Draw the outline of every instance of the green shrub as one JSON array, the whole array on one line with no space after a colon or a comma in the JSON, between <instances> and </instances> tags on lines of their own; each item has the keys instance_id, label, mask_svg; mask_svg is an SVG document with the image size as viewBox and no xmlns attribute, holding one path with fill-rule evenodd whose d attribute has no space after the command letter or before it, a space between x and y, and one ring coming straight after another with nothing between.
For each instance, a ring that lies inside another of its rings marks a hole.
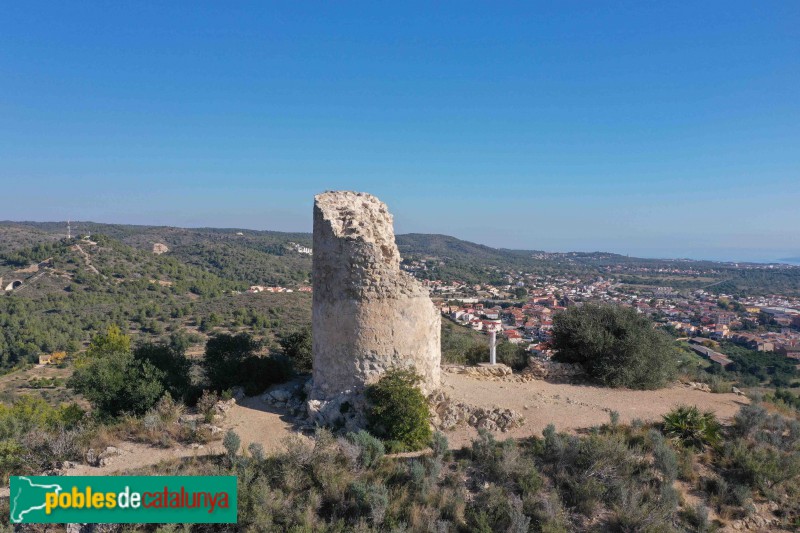
<instances>
[{"instance_id":1,"label":"green shrub","mask_svg":"<svg viewBox=\"0 0 800 533\"><path fill-rule=\"evenodd\" d=\"M677 477L682 481L689 483L696 481L697 477L697 473L694 462L695 455L693 450L689 448L684 448L682 447L677 450L678 468L678 472Z\"/></svg>"},{"instance_id":2,"label":"green shrub","mask_svg":"<svg viewBox=\"0 0 800 533\"><path fill-rule=\"evenodd\" d=\"M500 486L491 485L479 493L469 509L468 514L468 523L469 531L478 532L493 533L498 531L517 532L527 532L530 527L531 518L525 515L522 510L522 502L519 497Z\"/></svg>"},{"instance_id":3,"label":"green shrub","mask_svg":"<svg viewBox=\"0 0 800 533\"><path fill-rule=\"evenodd\" d=\"M725 380L719 376L715 375L711 375L708 381L708 384L712 393L731 393L733 386L731 382Z\"/></svg>"},{"instance_id":4,"label":"green shrub","mask_svg":"<svg viewBox=\"0 0 800 533\"><path fill-rule=\"evenodd\" d=\"M561 501L557 493L551 493L547 494L543 494L539 497L530 501L530 504L526 506L526 512L532 517L532 521L536 527L535 531L541 531L541 533L568 533L572 530L568 526L568 521L563 509Z\"/></svg>"},{"instance_id":5,"label":"green shrub","mask_svg":"<svg viewBox=\"0 0 800 533\"><path fill-rule=\"evenodd\" d=\"M497 361L510 367L516 371L520 371L528 366L529 354L523 346L509 342L503 341L498 344L496 348L496 353Z\"/></svg>"},{"instance_id":6,"label":"green shrub","mask_svg":"<svg viewBox=\"0 0 800 533\"><path fill-rule=\"evenodd\" d=\"M142 414L152 407L162 395L165 389L166 374L147 360L137 359L130 350L130 340L127 336L120 334L118 328L112 327L104 334L99 334L94 337L85 355L75 362L75 371L69 380L68 385L87 399L93 406L100 417L105 418L116 417L124 413L135 414Z\"/></svg>"},{"instance_id":7,"label":"green shrub","mask_svg":"<svg viewBox=\"0 0 800 533\"><path fill-rule=\"evenodd\" d=\"M84 412L76 403L66 404L54 408L42 398L38 396L23 395L16 399L11 406L0 402L0 439L18 436L22 435L37 428L56 429L61 428L70 429L75 427L84 419Z\"/></svg>"},{"instance_id":8,"label":"green shrub","mask_svg":"<svg viewBox=\"0 0 800 533\"><path fill-rule=\"evenodd\" d=\"M730 484L723 478L719 477L712 477L705 480L703 487L704 491L709 494L709 500L715 504L719 509L725 506L731 506L742 509L746 509L752 497L752 490L746 485L736 483Z\"/></svg>"},{"instance_id":9,"label":"green shrub","mask_svg":"<svg viewBox=\"0 0 800 533\"><path fill-rule=\"evenodd\" d=\"M602 531L625 532L670 533L675 530L671 527L671 517L677 504L677 496L659 498L644 490L631 490L625 492L617 503L612 506L612 514L605 520ZM669 491L675 490L669 485Z\"/></svg>"},{"instance_id":10,"label":"green shrub","mask_svg":"<svg viewBox=\"0 0 800 533\"><path fill-rule=\"evenodd\" d=\"M439 458L444 458L449 451L449 445L447 437L440 431L436 431L432 437L430 446L433 452L434 457Z\"/></svg>"},{"instance_id":11,"label":"green shrub","mask_svg":"<svg viewBox=\"0 0 800 533\"><path fill-rule=\"evenodd\" d=\"M784 405L800 410L800 396L785 389L777 388L773 395L767 395L767 400L778 405Z\"/></svg>"},{"instance_id":12,"label":"green shrub","mask_svg":"<svg viewBox=\"0 0 800 533\"><path fill-rule=\"evenodd\" d=\"M584 438L556 433L554 428L551 424L544 431L544 445L540 453L543 462L541 471L550 476L561 497L565 504L588 516L592 515L600 504L611 506L624 504L624 498L631 490L635 490L636 483L643 469L643 460L641 450L629 448L623 435L618 433L602 434L592 434Z\"/></svg>"},{"instance_id":13,"label":"green shrub","mask_svg":"<svg viewBox=\"0 0 800 533\"><path fill-rule=\"evenodd\" d=\"M312 341L311 329L307 327L300 330L281 337L279 341L284 353L292 363L295 372L302 374L311 373L313 364Z\"/></svg>"},{"instance_id":14,"label":"green shrub","mask_svg":"<svg viewBox=\"0 0 800 533\"><path fill-rule=\"evenodd\" d=\"M374 483L366 484L359 481L351 484L349 490L352 499L359 515L369 517L370 521L374 526L378 526L383 522L389 503L389 495L387 487L381 483Z\"/></svg>"},{"instance_id":15,"label":"green shrub","mask_svg":"<svg viewBox=\"0 0 800 533\"><path fill-rule=\"evenodd\" d=\"M695 531L699 533L704 533L711 532L716 530L709 518L708 509L703 504L699 503L696 506L684 508L680 514L684 521Z\"/></svg>"},{"instance_id":16,"label":"green shrub","mask_svg":"<svg viewBox=\"0 0 800 533\"><path fill-rule=\"evenodd\" d=\"M21 396L10 406L0 403L0 478L5 479L10 475L20 475L40 472L53 468L63 460L75 460L81 455L78 443L80 424L83 418L83 410L75 404L53 407L39 396Z\"/></svg>"},{"instance_id":17,"label":"green shrub","mask_svg":"<svg viewBox=\"0 0 800 533\"><path fill-rule=\"evenodd\" d=\"M140 361L149 363L162 372L164 388L173 398L187 400L190 395L191 378L190 380L191 362L186 356L180 344L148 343L138 345L133 352L134 358Z\"/></svg>"},{"instance_id":18,"label":"green shrub","mask_svg":"<svg viewBox=\"0 0 800 533\"><path fill-rule=\"evenodd\" d=\"M761 405L757 403L741 406L739 410L734 417L734 432L738 435L744 437L749 436L762 427L762 425L768 416L766 409Z\"/></svg>"},{"instance_id":19,"label":"green shrub","mask_svg":"<svg viewBox=\"0 0 800 533\"><path fill-rule=\"evenodd\" d=\"M651 444L654 461L654 465L663 475L665 480L670 483L677 479L679 472L679 467L678 458L675 452L665 439L663 435L656 430L651 429L648 434Z\"/></svg>"},{"instance_id":20,"label":"green shrub","mask_svg":"<svg viewBox=\"0 0 800 533\"><path fill-rule=\"evenodd\" d=\"M765 443L748 442L743 439L739 439L727 445L724 450L724 460L727 467L726 477L734 481L759 490L765 494L776 485L800 476L800 456L795 451L783 452Z\"/></svg>"},{"instance_id":21,"label":"green shrub","mask_svg":"<svg viewBox=\"0 0 800 533\"><path fill-rule=\"evenodd\" d=\"M441 337L442 362L454 364L475 364L488 361L488 343L486 337L468 328L456 324L449 320L442 320Z\"/></svg>"},{"instance_id":22,"label":"green shrub","mask_svg":"<svg viewBox=\"0 0 800 533\"><path fill-rule=\"evenodd\" d=\"M516 441L512 439L507 439L501 442L497 441L489 431L479 430L478 437L473 440L470 456L479 471L490 481L497 483L510 483L514 486L523 494L529 495L537 493L542 484L542 480L537 468L531 459L525 456Z\"/></svg>"},{"instance_id":23,"label":"green shrub","mask_svg":"<svg viewBox=\"0 0 800 533\"><path fill-rule=\"evenodd\" d=\"M346 437L348 441L357 446L359 452L358 459L359 465L364 468L370 468L378 464L385 454L385 448L383 443L378 439L369 434L367 431L362 430L356 433L348 433Z\"/></svg>"},{"instance_id":24,"label":"green shrub","mask_svg":"<svg viewBox=\"0 0 800 533\"><path fill-rule=\"evenodd\" d=\"M261 443L252 442L248 447L248 451L250 455L255 461L260 462L264 461L266 456L264 447Z\"/></svg>"},{"instance_id":25,"label":"green shrub","mask_svg":"<svg viewBox=\"0 0 800 533\"><path fill-rule=\"evenodd\" d=\"M291 368L286 358L274 356L268 357L250 356L242 361L239 368L239 376L238 383L243 387L245 395L252 396L261 393L270 386L277 383L282 383L288 380L291 376Z\"/></svg>"},{"instance_id":26,"label":"green shrub","mask_svg":"<svg viewBox=\"0 0 800 533\"><path fill-rule=\"evenodd\" d=\"M553 345L556 351L554 360L583 365L589 375L608 386L641 389L652 389L662 387L677 376L677 353L669 337L662 332L654 329L651 321L630 308L607 305L585 304L554 314Z\"/></svg>"},{"instance_id":27,"label":"green shrub","mask_svg":"<svg viewBox=\"0 0 800 533\"><path fill-rule=\"evenodd\" d=\"M204 422L209 423L213 422L213 418L215 413L215 407L220 397L213 391L204 390L196 405L197 412L203 416Z\"/></svg>"},{"instance_id":28,"label":"green shrub","mask_svg":"<svg viewBox=\"0 0 800 533\"><path fill-rule=\"evenodd\" d=\"M272 385L286 381L291 375L288 361L280 357L262 357L256 354L260 346L251 336L245 333L234 335L221 333L212 336L207 343L202 365L210 389L219 392L229 390L237 386L242 386L246 395L256 395Z\"/></svg>"},{"instance_id":29,"label":"green shrub","mask_svg":"<svg viewBox=\"0 0 800 533\"><path fill-rule=\"evenodd\" d=\"M408 463L408 473L412 486L417 493L425 495L430 487L430 480L428 477L426 468L422 461L414 459Z\"/></svg>"},{"instance_id":30,"label":"green shrub","mask_svg":"<svg viewBox=\"0 0 800 533\"><path fill-rule=\"evenodd\" d=\"M57 416L58 420L68 429L77 426L85 417L85 412L77 403L71 403L60 406Z\"/></svg>"},{"instance_id":31,"label":"green shrub","mask_svg":"<svg viewBox=\"0 0 800 533\"><path fill-rule=\"evenodd\" d=\"M223 446L226 450L226 454L229 460L233 460L237 455L241 445L241 440L237 433L232 430L228 430L225 435L223 439Z\"/></svg>"},{"instance_id":32,"label":"green shrub","mask_svg":"<svg viewBox=\"0 0 800 533\"><path fill-rule=\"evenodd\" d=\"M9 475L20 475L24 462L24 449L22 445L14 439L5 439L0 441L0 476L2 476L2 483L7 484Z\"/></svg>"},{"instance_id":33,"label":"green shrub","mask_svg":"<svg viewBox=\"0 0 800 533\"><path fill-rule=\"evenodd\" d=\"M249 334L241 333L237 335L219 334L211 336L207 341L202 365L210 388L217 393L241 384L241 367L244 360L254 356L259 345Z\"/></svg>"},{"instance_id":34,"label":"green shrub","mask_svg":"<svg viewBox=\"0 0 800 533\"><path fill-rule=\"evenodd\" d=\"M721 426L713 412L709 411L701 413L696 406L679 406L663 416L663 431L666 436L686 446L697 448L702 448L706 446L717 446L721 440Z\"/></svg>"},{"instance_id":35,"label":"green shrub","mask_svg":"<svg viewBox=\"0 0 800 533\"><path fill-rule=\"evenodd\" d=\"M395 443L393 447L403 447L409 450L419 450L426 446L431 439L430 414L426 399L418 387L421 378L410 370L390 370L378 382L367 387L365 394L368 401L367 420L369 432L384 440Z\"/></svg>"}]
</instances>

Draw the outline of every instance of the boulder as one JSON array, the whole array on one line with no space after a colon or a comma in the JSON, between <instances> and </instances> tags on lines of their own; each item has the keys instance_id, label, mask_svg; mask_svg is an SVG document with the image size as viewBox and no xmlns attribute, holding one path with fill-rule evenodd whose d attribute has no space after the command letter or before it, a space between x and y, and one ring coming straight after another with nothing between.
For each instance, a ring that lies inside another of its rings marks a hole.
<instances>
[{"instance_id":1,"label":"boulder","mask_svg":"<svg viewBox=\"0 0 800 533\"><path fill-rule=\"evenodd\" d=\"M267 394L271 399L276 402L285 402L291 398L291 393L284 389L277 389Z\"/></svg>"}]
</instances>

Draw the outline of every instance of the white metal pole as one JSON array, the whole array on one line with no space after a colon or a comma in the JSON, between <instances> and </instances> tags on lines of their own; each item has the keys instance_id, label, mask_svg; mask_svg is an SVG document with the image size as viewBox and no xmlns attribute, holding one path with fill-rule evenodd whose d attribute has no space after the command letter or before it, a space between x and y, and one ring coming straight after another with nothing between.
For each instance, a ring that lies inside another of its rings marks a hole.
<instances>
[{"instance_id":1,"label":"white metal pole","mask_svg":"<svg viewBox=\"0 0 800 533\"><path fill-rule=\"evenodd\" d=\"M496 363L496 332L493 328L490 334L490 364L495 365Z\"/></svg>"}]
</instances>

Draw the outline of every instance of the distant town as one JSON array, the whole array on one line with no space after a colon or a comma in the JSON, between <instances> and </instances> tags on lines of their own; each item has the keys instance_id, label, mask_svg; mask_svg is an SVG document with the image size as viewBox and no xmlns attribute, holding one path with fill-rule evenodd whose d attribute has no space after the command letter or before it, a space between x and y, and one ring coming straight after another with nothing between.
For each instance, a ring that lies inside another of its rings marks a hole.
<instances>
[{"instance_id":1,"label":"distant town","mask_svg":"<svg viewBox=\"0 0 800 533\"><path fill-rule=\"evenodd\" d=\"M736 298L732 295L713 293L702 289L678 290L668 286L640 288L622 283L614 277L596 276L545 276L520 271L495 273L506 283L469 284L456 281L422 280L440 304L441 313L455 322L481 332L493 332L512 343L524 344L529 351L547 356L552 353L550 347L553 314L569 306L589 302L606 302L634 308L660 325L698 345L705 339L716 341L728 340L751 350L777 353L800 361L800 298L778 295ZM706 348L695 350L705 357L724 366L731 362L721 355ZM411 261L403 266L409 273L418 274L428 269L425 261ZM692 268L657 269L662 274L697 275L702 273ZM615 270L623 273L627 267L617 266Z\"/></svg>"}]
</instances>

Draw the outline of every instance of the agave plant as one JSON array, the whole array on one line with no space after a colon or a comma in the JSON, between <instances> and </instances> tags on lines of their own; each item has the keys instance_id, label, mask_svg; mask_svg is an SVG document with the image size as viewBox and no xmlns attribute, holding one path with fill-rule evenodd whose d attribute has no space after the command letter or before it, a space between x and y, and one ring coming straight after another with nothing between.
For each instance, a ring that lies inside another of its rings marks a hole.
<instances>
[{"instance_id":1,"label":"agave plant","mask_svg":"<svg viewBox=\"0 0 800 533\"><path fill-rule=\"evenodd\" d=\"M663 431L666 436L683 445L702 449L706 446L715 446L721 441L721 426L713 412L709 411L701 413L696 406L679 406L663 416Z\"/></svg>"}]
</instances>

